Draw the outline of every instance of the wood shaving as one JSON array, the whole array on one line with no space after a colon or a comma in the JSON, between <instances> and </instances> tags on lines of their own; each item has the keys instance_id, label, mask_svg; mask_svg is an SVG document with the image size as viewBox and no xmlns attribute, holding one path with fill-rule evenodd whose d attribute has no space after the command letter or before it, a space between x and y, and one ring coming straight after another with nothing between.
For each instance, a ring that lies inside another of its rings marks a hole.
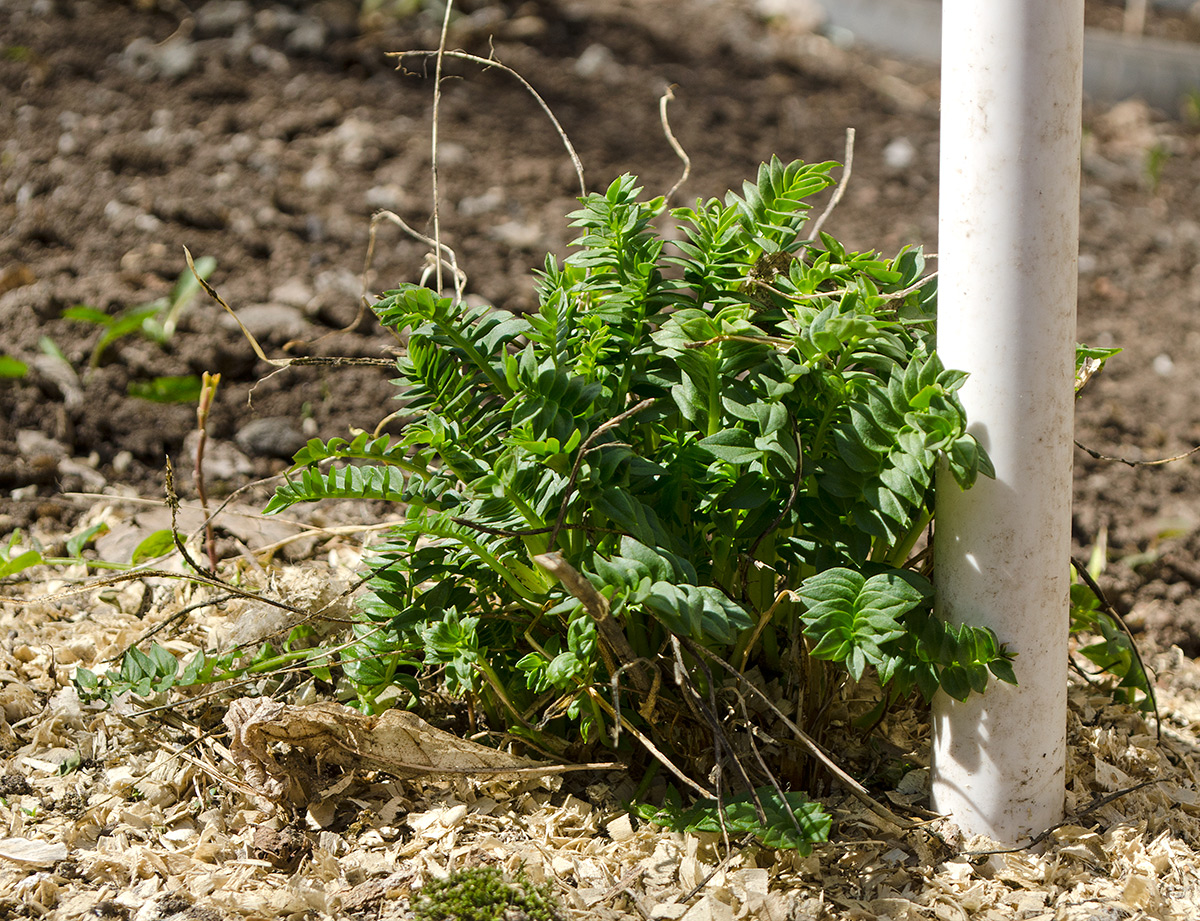
<instances>
[{"instance_id":1,"label":"wood shaving","mask_svg":"<svg viewBox=\"0 0 1200 921\"><path fill-rule=\"evenodd\" d=\"M0 628L9 638L0 653L0 914L65 919L123 917L138 921L305 918L401 919L426 881L481 862L552 882L568 918L709 921L832 919L1046 919L1182 919L1200 917L1200 666L1176 653L1156 661L1164 719L1162 741L1141 716L1086 685L1070 688L1067 823L1051 832L1039 850L1009 852L986 840L963 841L945 820L902 832L837 791L823 800L835 819L833 840L807 856L743 845L727 855L717 835L682 835L633 820L618 804L633 791L627 776L613 771L565 782L557 775L495 776L485 771L531 767L533 762L457 739L400 710L372 718L334 703L285 704L251 695L227 707L228 743L124 702L106 710L81 703L69 680L76 666L104 670L103 656L198 598L200 590L160 585L141 619L136 604L110 606L85 593L51 603L0 607ZM926 805L928 719L905 711L884 725L888 740L915 766L891 797L897 809ZM228 630L229 611L203 605L184 616L162 641L181 654ZM273 585L298 584L276 571Z\"/></svg>"}]
</instances>

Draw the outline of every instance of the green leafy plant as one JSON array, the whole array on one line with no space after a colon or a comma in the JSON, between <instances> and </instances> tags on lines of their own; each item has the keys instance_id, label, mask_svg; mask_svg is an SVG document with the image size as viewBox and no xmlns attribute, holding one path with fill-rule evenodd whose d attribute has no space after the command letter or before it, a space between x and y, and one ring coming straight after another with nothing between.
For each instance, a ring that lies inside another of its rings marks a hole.
<instances>
[{"instance_id":1,"label":"green leafy plant","mask_svg":"<svg viewBox=\"0 0 1200 921\"><path fill-rule=\"evenodd\" d=\"M216 260L211 257L203 257L195 261L196 272L184 271L179 277L169 295L144 304L128 308L112 315L89 305L77 305L62 311L65 318L102 327L102 333L93 347L88 364L89 368L98 367L105 351L121 338L133 334L139 334L160 345L165 345L174 337L180 317L201 288L198 278L207 279L216 268Z\"/></svg>"},{"instance_id":2,"label":"green leafy plant","mask_svg":"<svg viewBox=\"0 0 1200 921\"><path fill-rule=\"evenodd\" d=\"M0 578L8 578L29 568L43 564L45 561L40 548L24 546L22 535L19 530L15 530L9 534L7 546L0 547Z\"/></svg>"},{"instance_id":3,"label":"green leafy plant","mask_svg":"<svg viewBox=\"0 0 1200 921\"><path fill-rule=\"evenodd\" d=\"M1072 634L1081 640L1076 649L1079 655L1116 680L1111 690L1115 700L1146 712L1158 712L1154 686L1132 635L1119 614L1108 601L1097 582L1107 565L1107 530L1102 528L1086 566L1073 561L1076 578L1070 589L1070 621ZM1073 668L1091 682L1078 661L1072 661Z\"/></svg>"},{"instance_id":4,"label":"green leafy plant","mask_svg":"<svg viewBox=\"0 0 1200 921\"><path fill-rule=\"evenodd\" d=\"M534 921L555 921L563 917L549 882L538 885L533 884L522 869L514 882L507 881L500 869L486 865L454 871L445 879L428 881L421 890L414 906L415 921L507 921L518 918Z\"/></svg>"},{"instance_id":5,"label":"green leafy plant","mask_svg":"<svg viewBox=\"0 0 1200 921\"><path fill-rule=\"evenodd\" d=\"M46 555L45 549L37 540L29 539L18 529L8 535L6 545L0 547L0 579L14 576L28 569L41 565L62 566L82 563L94 569L128 569L130 564L102 560L88 559L83 556L84 551L96 538L110 530L105 522L98 522L73 532L67 537L65 543L65 556Z\"/></svg>"},{"instance_id":6,"label":"green leafy plant","mask_svg":"<svg viewBox=\"0 0 1200 921\"><path fill-rule=\"evenodd\" d=\"M234 650L212 655L201 649L184 665L164 646L151 642L145 652L133 646L124 653L118 666L101 675L82 667L76 669L73 682L83 701L102 700L109 703L127 692L142 698L151 697L178 687L190 687L241 678L249 675L268 674L301 662L317 677L330 682L329 657L321 651L311 648L312 628L299 625L291 631L279 650L273 643L265 642L254 651Z\"/></svg>"},{"instance_id":7,"label":"green leafy plant","mask_svg":"<svg viewBox=\"0 0 1200 921\"><path fill-rule=\"evenodd\" d=\"M818 805L797 792L781 794L771 787L762 788L727 798L719 804L716 800L700 800L684 809L678 794L672 787L661 807L638 803L633 810L641 819L681 832L690 833L727 833L731 839L750 834L767 848L792 849L805 856L811 853L813 843L827 840L831 827L831 817Z\"/></svg>"},{"instance_id":8,"label":"green leafy plant","mask_svg":"<svg viewBox=\"0 0 1200 921\"><path fill-rule=\"evenodd\" d=\"M333 496L381 499L406 505L408 518L375 551L356 644L347 651L351 689L367 709L418 660L453 694L470 696L490 720L545 750L561 752L616 741L622 725L641 726L666 750L704 770L712 754L685 701L663 682L680 664L700 697L722 683L700 666L697 648L781 682L786 694L806 696L807 658L841 662L855 678L874 668L890 701L914 689L929 698L940 687L957 698L985 688L989 675L1012 681L1010 656L987 630L950 630L931 616L931 584L909 564L932 519L934 468L941 462L963 489L991 466L967 427L957 392L966 375L943 367L933 346L934 288L917 248L888 259L847 250L828 234L804 238L810 196L830 186L833 165L771 160L737 193L671 211L683 239L665 243L653 222L666 216L663 198L643 200L634 177L625 175L569 216L581 235L565 264L549 257L539 275L539 309L525 317L460 301L411 284L389 292L373 307L382 324L408 335L396 382L410 420L402 435L312 441L295 456L291 478L278 488L266 511ZM631 686L643 711L618 714L606 697L614 679Z\"/></svg>"}]
</instances>

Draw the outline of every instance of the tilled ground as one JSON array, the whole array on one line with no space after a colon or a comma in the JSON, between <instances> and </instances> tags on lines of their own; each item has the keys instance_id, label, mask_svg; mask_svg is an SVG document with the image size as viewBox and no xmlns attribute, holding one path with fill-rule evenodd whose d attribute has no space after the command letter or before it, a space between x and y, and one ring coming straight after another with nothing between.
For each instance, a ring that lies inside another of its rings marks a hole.
<instances>
[{"instance_id":1,"label":"tilled ground","mask_svg":"<svg viewBox=\"0 0 1200 921\"><path fill-rule=\"evenodd\" d=\"M217 305L198 297L165 347L130 334L89 364L100 330L62 315L81 303L111 314L164 296L185 268L181 247L217 260L213 282L272 355L385 356L393 341L368 318L355 327L372 212L384 207L430 233L429 68L415 57L400 71L384 52L436 45L434 18L360 23L357 3L256 4L211 0L195 10L93 0L71 4L10 0L0 10L0 351L30 365L26 377L0 381L0 535L22 527L61 552L63 535L101 513L92 494L107 493L114 555L164 523L142 500L161 496L164 454L173 456L187 501L195 408L131 399L128 386L157 376L221 372L222 386L211 418L208 479L222 493L279 470L302 438L373 427L391 408L386 368L292 369L271 375ZM529 867L552 878L576 913L684 913L680 899L716 860L713 843L620 826L602 787L620 790L619 776L554 796L544 784L407 786L370 778L353 792L374 817L356 826L302 820L296 869L257 830L291 834L243 789L221 785L231 768L216 742L197 743L188 760L171 752L193 740L183 726L164 748L161 723L129 713L98 714L74 701L66 682L75 664L94 666L185 605L184 590L165 582L135 598L101 592L5 610L0 673L9 779L0 788L0 862L11 913L78 918L111 898L149 919L169 916L162 892L226 915L379 913L428 875L476 858ZM857 807L835 800L841 841L804 860L744 850L691 905L700 915L904 917L1090 917L1109 910L1134 917L1194 914L1196 672L1188 657L1200 653L1200 504L1195 457L1156 467L1098 460L1077 454L1075 536L1079 556L1107 542L1105 586L1155 658L1173 733L1160 747L1136 719L1077 689L1072 705L1072 810L1146 779L1159 782L1087 813L1043 854L968 860L921 834L880 827ZM784 19L765 22L740 5L695 0L477 3L454 24L451 42L514 67L540 91L580 153L590 190L632 171L655 194L672 186L681 168L660 127L658 97L672 85L671 127L693 161L683 198L723 194L770 156L841 159L846 127L857 128L853 180L827 228L852 247L893 251L912 241L937 251L937 74L839 49ZM1140 461L1182 454L1200 440L1196 363L1199 351L1200 135L1183 113L1159 113L1133 102L1086 114L1078 338L1125 348L1078 402L1077 439L1096 453ZM441 105L441 225L479 297L512 309L532 305L531 270L572 239L563 217L579 192L574 170L544 113L511 76L453 62ZM330 531L306 536L228 515L221 530L225 553L280 542L293 562L357 551ZM425 247L382 224L365 288L372 293L421 274ZM179 623L178 652L211 639L229 615L205 612ZM314 520L327 528L375 521L390 510L333 508ZM924 731L917 721L897 737L920 761ZM22 839L68 850L12 857ZM389 879L386 900L354 887ZM239 500L241 513L261 506L261 490ZM25 591L44 596L62 583L50 581ZM1113 12L1093 3L1096 23Z\"/></svg>"}]
</instances>

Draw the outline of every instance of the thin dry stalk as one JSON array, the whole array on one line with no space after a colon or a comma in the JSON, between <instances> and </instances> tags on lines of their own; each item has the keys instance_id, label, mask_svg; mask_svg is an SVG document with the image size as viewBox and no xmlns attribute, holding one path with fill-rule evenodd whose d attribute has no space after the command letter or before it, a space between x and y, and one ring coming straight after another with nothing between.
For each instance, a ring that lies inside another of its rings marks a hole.
<instances>
[{"instance_id":1,"label":"thin dry stalk","mask_svg":"<svg viewBox=\"0 0 1200 921\"><path fill-rule=\"evenodd\" d=\"M234 320L256 355L261 360L277 369L262 380L265 380L282 370L297 365L318 365L332 367L339 367L353 365L362 365L392 367L394 362L387 359L310 356L285 359L274 359L268 358L258 341L242 322L233 309L210 284L197 273L190 251L185 245L184 250L186 262L193 275L206 294L223 308ZM248 396L248 403L252 402L253 387Z\"/></svg>"},{"instance_id":2,"label":"thin dry stalk","mask_svg":"<svg viewBox=\"0 0 1200 921\"><path fill-rule=\"evenodd\" d=\"M530 94L553 124L569 155L575 168L580 187L580 195L585 197L587 193L582 163L563 127L543 98L523 76L513 69L492 58L485 58L462 51L420 50L402 52L391 52L388 56L397 58L401 62L397 67L403 67L402 59L408 56L427 57L452 57L483 65L488 68L496 68L515 78Z\"/></svg>"},{"instance_id":3,"label":"thin dry stalk","mask_svg":"<svg viewBox=\"0 0 1200 921\"><path fill-rule=\"evenodd\" d=\"M841 200L843 196L852 172L855 132L855 128L847 128L843 170L841 178L827 206L814 225L809 239L814 240L818 239L824 224Z\"/></svg>"},{"instance_id":4,"label":"thin dry stalk","mask_svg":"<svg viewBox=\"0 0 1200 921\"><path fill-rule=\"evenodd\" d=\"M694 656L707 658L733 675L740 685L764 703L783 723L792 733L804 748L840 781L846 786L850 793L879 817L902 829L914 827L912 823L908 822L874 799L866 789L839 765L805 732L793 721L782 712L770 697L739 673L732 665L710 650L684 637L682 641Z\"/></svg>"},{"instance_id":5,"label":"thin dry stalk","mask_svg":"<svg viewBox=\"0 0 1200 921\"><path fill-rule=\"evenodd\" d=\"M691 165L690 158L675 136L670 126L667 111L668 102L674 99L672 87L668 86L660 100L660 119L664 133L670 145L676 154L683 162L683 171L680 177L664 197L664 202L669 203L681 186L686 182L690 175Z\"/></svg>"},{"instance_id":6,"label":"thin dry stalk","mask_svg":"<svg viewBox=\"0 0 1200 921\"><path fill-rule=\"evenodd\" d=\"M1200 446L1194 447L1184 453L1173 456L1146 461L1134 460L1118 457L1105 455L1087 447L1075 440L1075 446L1095 459L1120 463L1130 467L1157 466L1175 462L1184 459L1200 451Z\"/></svg>"},{"instance_id":7,"label":"thin dry stalk","mask_svg":"<svg viewBox=\"0 0 1200 921\"><path fill-rule=\"evenodd\" d=\"M386 220L394 224L411 237L433 248L433 252L426 256L427 264L421 279L422 286L426 281L435 263L440 267L449 268L454 279L456 301L461 301L467 280L467 274L459 267L455 251L449 246L423 234L413 228L393 212L384 210L375 213L372 217L370 226L367 258L364 267L364 303L365 301L365 276L372 262L378 223Z\"/></svg>"},{"instance_id":8,"label":"thin dry stalk","mask_svg":"<svg viewBox=\"0 0 1200 921\"><path fill-rule=\"evenodd\" d=\"M695 781L678 767L643 733L623 716L618 717L611 705L606 699L593 688L588 687L586 691L591 699L611 716L620 720L624 730L633 735L646 750L685 785L703 797L710 799L716 799L716 794Z\"/></svg>"},{"instance_id":9,"label":"thin dry stalk","mask_svg":"<svg viewBox=\"0 0 1200 921\"><path fill-rule=\"evenodd\" d=\"M436 283L436 289L440 295L443 291L442 261L436 256L441 250L439 175L438 160L439 149L438 136L441 93L441 84L446 42L453 4L453 0L447 0L439 40L436 59L432 115L431 142L431 173L433 204L432 218L433 222Z\"/></svg>"},{"instance_id":10,"label":"thin dry stalk","mask_svg":"<svg viewBox=\"0 0 1200 921\"><path fill-rule=\"evenodd\" d=\"M205 370L202 377L201 392L197 412L198 440L196 452L194 472L198 496L205 519L204 527L206 548L211 568L216 570L218 563L212 517L209 512L208 501L206 492L203 465L207 436L207 423L210 409L220 382L220 374L211 374Z\"/></svg>"}]
</instances>

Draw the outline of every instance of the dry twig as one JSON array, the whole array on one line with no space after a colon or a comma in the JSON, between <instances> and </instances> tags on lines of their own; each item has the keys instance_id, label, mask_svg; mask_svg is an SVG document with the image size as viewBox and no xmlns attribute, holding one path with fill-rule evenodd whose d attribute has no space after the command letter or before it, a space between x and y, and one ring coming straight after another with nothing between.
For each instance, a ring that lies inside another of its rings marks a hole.
<instances>
[{"instance_id":1,"label":"dry twig","mask_svg":"<svg viewBox=\"0 0 1200 921\"><path fill-rule=\"evenodd\" d=\"M543 98L523 76L513 69L492 58L486 58L460 51L415 50L403 52L394 52L387 55L402 61L397 67L403 67L402 59L409 56L424 57L452 57L480 64L488 68L496 68L514 77L531 95L553 124L569 155L575 168L579 183L581 196L586 196L587 192L582 163L561 124Z\"/></svg>"},{"instance_id":2,"label":"dry twig","mask_svg":"<svg viewBox=\"0 0 1200 921\"><path fill-rule=\"evenodd\" d=\"M674 99L672 87L668 86L660 100L660 118L664 133L673 150L683 163L683 172L679 178L664 197L664 203L669 203L681 186L686 182L690 175L691 165L690 158L673 133L668 120L667 109L668 102Z\"/></svg>"}]
</instances>

